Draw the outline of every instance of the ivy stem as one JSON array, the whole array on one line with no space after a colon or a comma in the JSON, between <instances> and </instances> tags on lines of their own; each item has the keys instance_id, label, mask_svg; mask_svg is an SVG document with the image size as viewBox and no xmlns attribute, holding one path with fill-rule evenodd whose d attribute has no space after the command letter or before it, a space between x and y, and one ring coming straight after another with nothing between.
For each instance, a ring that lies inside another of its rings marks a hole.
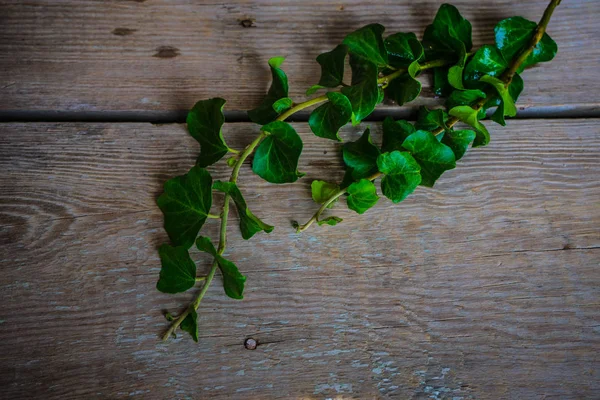
<instances>
[{"instance_id":1,"label":"ivy stem","mask_svg":"<svg viewBox=\"0 0 600 400\"><path fill-rule=\"evenodd\" d=\"M211 214L207 214L207 218L212 219L220 219L220 215Z\"/></svg>"},{"instance_id":2,"label":"ivy stem","mask_svg":"<svg viewBox=\"0 0 600 400\"><path fill-rule=\"evenodd\" d=\"M279 121L283 121L292 115L297 112L313 105L328 101L328 97L325 95L320 96L298 104L288 110L282 114L276 119Z\"/></svg>"},{"instance_id":3,"label":"ivy stem","mask_svg":"<svg viewBox=\"0 0 600 400\"><path fill-rule=\"evenodd\" d=\"M500 77L508 88L516 72L529 56L542 38L555 8L560 4L561 0L551 0L542 17L529 44L511 63L507 69ZM311 226L314 222L318 222L321 215L327 208L331 204L337 199L347 192L347 188L343 188L334 193L326 200L312 217L304 224L299 226L296 230L297 233L303 232ZM477 101L470 106L477 111L483 107L491 97L487 91L486 97ZM459 121L456 117L452 117L445 123L448 129L452 128ZM372 181L383 175L380 171L365 179ZM446 130L442 127L432 131L433 135L438 135ZM439 59L429 63L428 68L445 65L438 65ZM422 65L420 69L424 69Z\"/></svg>"}]
</instances>

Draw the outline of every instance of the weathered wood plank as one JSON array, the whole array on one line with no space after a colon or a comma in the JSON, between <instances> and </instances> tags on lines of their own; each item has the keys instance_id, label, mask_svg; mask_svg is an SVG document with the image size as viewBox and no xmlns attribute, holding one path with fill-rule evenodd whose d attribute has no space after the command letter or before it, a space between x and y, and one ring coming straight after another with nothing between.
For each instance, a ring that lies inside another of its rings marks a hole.
<instances>
[{"instance_id":1,"label":"weathered wood plank","mask_svg":"<svg viewBox=\"0 0 600 400\"><path fill-rule=\"evenodd\" d=\"M246 110L258 104L268 87L270 78L266 61L273 56L283 55L288 57L285 68L290 77L291 95L298 101L303 99L305 90L318 80L319 67L315 60L317 55L334 47L349 32L367 23L380 22L391 32L412 30L420 36L433 17L442 0L413 2L392 0L374 3L362 0L338 2L320 1L234 1L222 4L187 1L27 1L13 0L0 3L0 111L7 113L20 110L61 111L68 113L136 111L167 117L179 116L199 99L220 96L229 100L226 110ZM559 53L555 60L525 73L525 90L520 101L520 107L538 112L597 112L600 107L600 84L595 73L600 62L600 47L597 43L600 3L595 0L564 1L554 16L549 31L559 45ZM501 19L517 14L538 21L548 0L486 2L467 0L453 1L473 24L475 46L493 42L493 27ZM439 103L433 97L426 78L424 97L413 105ZM243 27L242 20L252 21L252 27Z\"/></svg>"},{"instance_id":2,"label":"weathered wood plank","mask_svg":"<svg viewBox=\"0 0 600 400\"><path fill-rule=\"evenodd\" d=\"M338 206L333 211L345 219L341 226L315 228L298 237L289 227L290 218L307 219L314 209L309 192L311 178L341 178L338 144L313 137L304 124L295 125L306 143L300 169L308 175L294 185L269 185L244 168L240 183L254 212L278 228L272 233L243 242L235 225L231 225L229 254L249 278L245 301L228 300L215 283L201 308L201 342L197 345L184 337L162 345L157 336L166 326L160 311L184 305L190 295L167 296L154 290L159 266L155 248L166 240L155 201L165 179L186 171L194 162L197 147L181 125L121 124L0 124L0 305L0 382L5 398L192 398L325 398L423 397L448 398L591 398L599 390L600 208L599 158L600 134L598 120L511 121L506 129L492 127L493 142L486 148L472 150L455 170L448 172L434 189L423 188L396 207L382 199L375 209L360 217ZM230 124L225 134L231 146L243 147L258 129L250 124ZM244 349L243 340L250 335L262 343L255 352ZM218 165L213 175L224 179L229 169ZM345 138L356 137L360 128L346 128ZM217 226L212 220L205 232L215 235Z\"/></svg>"}]
</instances>

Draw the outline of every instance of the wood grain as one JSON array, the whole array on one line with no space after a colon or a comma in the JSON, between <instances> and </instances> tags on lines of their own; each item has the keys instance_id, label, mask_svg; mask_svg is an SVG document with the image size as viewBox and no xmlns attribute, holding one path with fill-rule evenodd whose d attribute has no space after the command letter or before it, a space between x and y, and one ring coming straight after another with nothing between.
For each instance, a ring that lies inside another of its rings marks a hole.
<instances>
[{"instance_id":1,"label":"wood grain","mask_svg":"<svg viewBox=\"0 0 600 400\"><path fill-rule=\"evenodd\" d=\"M373 2L358 0L340 2L322 1L230 1L226 3L152 0L146 1L39 1L4 0L0 5L0 111L5 115L28 119L36 114L13 114L24 110L45 112L62 111L58 118L76 119L73 114L97 120L102 112L120 119L140 119L132 112L138 112L150 119L178 118L199 99L219 96L228 99L226 110L247 110L259 104L269 85L268 58L283 55L289 59L284 66L290 78L291 96L298 101L304 99L304 91L318 80L319 70L315 56L336 46L347 33L368 23L378 22L387 26L387 32L412 31L420 36L443 0L413 2L392 0ZM600 84L596 72L600 59L600 47L597 40L600 2L593 0L563 1L555 14L548 30L559 46L559 53L553 62L540 65L524 73L525 89L518 105L530 115L544 115L560 112L564 115L598 115L600 108ZM493 26L503 18L518 15L538 21L548 0L487 2L468 0L458 0L453 2L472 23L475 47L493 42ZM439 100L433 98L428 79L424 77L424 97L410 106L439 104ZM45 113L44 118L57 118L54 114Z\"/></svg>"},{"instance_id":2,"label":"wood grain","mask_svg":"<svg viewBox=\"0 0 600 400\"><path fill-rule=\"evenodd\" d=\"M511 120L507 128L490 127L494 139L488 148L472 150L455 170L446 173L434 190L422 188L398 206L383 199L363 217L336 205L334 212L345 219L339 227L320 227L297 236L288 225L291 218L307 219L314 209L308 189L312 178L340 179L339 144L314 137L303 123L295 125L306 145L299 169L308 175L294 185L269 185L244 168L239 182L253 211L277 229L244 242L235 223L230 224L228 254L249 278L244 301L226 299L217 279L200 310L200 344L195 344L183 336L164 345L157 338L167 325L160 313L166 308L175 311L189 300L190 294L168 296L154 290L159 268L156 247L167 240L155 201L165 180L190 168L199 149L181 125L50 123L0 124L0 305L0 383L4 398L74 399L79 398L409 398L466 399L593 398L600 389L600 269L600 181L600 133L598 120ZM230 146L242 148L258 130L249 124L228 124L226 134ZM245 338L254 337L261 343L253 352L242 346ZM221 164L214 169L214 177L225 178L229 169ZM344 138L357 138L360 128L345 128ZM218 224L211 220L204 232L215 237ZM196 252L194 256L206 269L208 260Z\"/></svg>"}]
</instances>

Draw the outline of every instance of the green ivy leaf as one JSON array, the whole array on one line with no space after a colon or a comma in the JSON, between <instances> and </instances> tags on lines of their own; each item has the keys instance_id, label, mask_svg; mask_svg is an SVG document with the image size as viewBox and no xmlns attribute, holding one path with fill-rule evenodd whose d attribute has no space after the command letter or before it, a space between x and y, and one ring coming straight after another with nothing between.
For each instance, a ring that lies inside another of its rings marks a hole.
<instances>
[{"instance_id":1,"label":"green ivy leaf","mask_svg":"<svg viewBox=\"0 0 600 400\"><path fill-rule=\"evenodd\" d=\"M464 76L465 83L467 87L475 89L484 89L485 85L479 82L484 75L494 76L500 76L508 66L508 65L501 53L495 46L485 45L479 48L465 67Z\"/></svg>"},{"instance_id":2,"label":"green ivy leaf","mask_svg":"<svg viewBox=\"0 0 600 400\"><path fill-rule=\"evenodd\" d=\"M164 183L164 193L159 196L157 203L164 215L164 227L174 245L188 248L192 246L197 235L206 220L212 205L212 179L208 171L198 166L194 166L186 175L176 177Z\"/></svg>"},{"instance_id":3,"label":"green ivy leaf","mask_svg":"<svg viewBox=\"0 0 600 400\"><path fill-rule=\"evenodd\" d=\"M269 134L260 144L256 150L252 166L253 171L258 175L267 181L273 183L289 183L294 182L300 177L305 176L297 170L298 161L303 147L302 140L290 124L282 121L274 121L260 128Z\"/></svg>"},{"instance_id":4,"label":"green ivy leaf","mask_svg":"<svg viewBox=\"0 0 600 400\"><path fill-rule=\"evenodd\" d=\"M412 77L408 74L404 74L399 77L391 81L385 90L388 97L395 101L399 107L413 100L419 96L422 86L420 82Z\"/></svg>"},{"instance_id":5,"label":"green ivy leaf","mask_svg":"<svg viewBox=\"0 0 600 400\"><path fill-rule=\"evenodd\" d=\"M405 68L412 64L415 61L419 61L424 55L424 49L414 33L396 33L387 37L384 42L388 54L389 64L395 68Z\"/></svg>"},{"instance_id":6,"label":"green ivy leaf","mask_svg":"<svg viewBox=\"0 0 600 400\"><path fill-rule=\"evenodd\" d=\"M485 126L481 123L479 121L478 111L469 106L457 106L450 109L449 114L457 118L461 121L466 123L474 128L476 132L476 137L473 143L473 147L484 146L488 144L490 140L490 136L488 131Z\"/></svg>"},{"instance_id":7,"label":"green ivy leaf","mask_svg":"<svg viewBox=\"0 0 600 400\"><path fill-rule=\"evenodd\" d=\"M222 111L226 101L221 98L213 98L197 102L187 115L187 124L190 135L200 143L201 151L196 163L198 166L205 167L219 161L228 151L228 147L224 140L221 129L224 122L224 116Z\"/></svg>"},{"instance_id":8,"label":"green ivy leaf","mask_svg":"<svg viewBox=\"0 0 600 400\"><path fill-rule=\"evenodd\" d=\"M308 122L311 129L315 135L324 138L341 141L338 135L338 130L350 121L352 113L352 105L346 96L341 93L335 92L328 92L327 95L329 101L315 109L311 114Z\"/></svg>"},{"instance_id":9,"label":"green ivy leaf","mask_svg":"<svg viewBox=\"0 0 600 400\"><path fill-rule=\"evenodd\" d=\"M378 103L379 99L378 72L377 66L366 59L351 55L350 58L350 64L352 71L352 75L351 86L342 88L341 91L349 100L352 106L352 124L356 125L370 114L374 109Z\"/></svg>"},{"instance_id":10,"label":"green ivy leaf","mask_svg":"<svg viewBox=\"0 0 600 400\"><path fill-rule=\"evenodd\" d=\"M536 23L521 17L513 17L500 21L495 28L495 40L498 48L506 60L510 62L529 44L537 27ZM525 68L536 63L549 61L553 59L557 52L557 44L545 33L532 52L529 56L521 65L517 71L518 73L522 72Z\"/></svg>"},{"instance_id":11,"label":"green ivy leaf","mask_svg":"<svg viewBox=\"0 0 600 400\"><path fill-rule=\"evenodd\" d=\"M196 265L190 257L186 248L181 246L174 247L164 243L159 249L159 254L162 266L157 284L157 288L160 292L173 294L183 292L193 287L196 282Z\"/></svg>"},{"instance_id":12,"label":"green ivy leaf","mask_svg":"<svg viewBox=\"0 0 600 400\"><path fill-rule=\"evenodd\" d=\"M356 180L368 177L377 171L377 166L376 162L380 152L378 148L372 143L369 129L368 127L357 141L345 143L343 147L343 159L347 167L352 168L352 177Z\"/></svg>"},{"instance_id":13,"label":"green ivy leaf","mask_svg":"<svg viewBox=\"0 0 600 400\"><path fill-rule=\"evenodd\" d=\"M243 299L243 294L246 277L240 273L236 265L232 262L219 255L209 238L201 236L197 238L196 245L199 250L211 254L217 262L223 277L223 284L225 293L230 297L234 299Z\"/></svg>"},{"instance_id":14,"label":"green ivy leaf","mask_svg":"<svg viewBox=\"0 0 600 400\"><path fill-rule=\"evenodd\" d=\"M334 226L343 221L343 219L336 216L331 216L323 219L317 221L317 222L319 226L326 225Z\"/></svg>"},{"instance_id":15,"label":"green ivy leaf","mask_svg":"<svg viewBox=\"0 0 600 400\"><path fill-rule=\"evenodd\" d=\"M428 58L445 58L452 57L456 59L456 64L448 69L448 82L453 86L459 89L463 89L462 76L467 56L467 52L471 49L472 45L471 33L472 29L470 23L462 17L456 7L448 4L443 4L439 9L432 24L426 28L423 38L423 42Z\"/></svg>"},{"instance_id":16,"label":"green ivy leaf","mask_svg":"<svg viewBox=\"0 0 600 400\"><path fill-rule=\"evenodd\" d=\"M436 180L447 170L455 168L456 164L455 156L452 150L447 146L439 142L437 138L430 132L418 130L406 139L403 144L404 148L411 152L414 157L421 167L421 185L429 187L433 187Z\"/></svg>"},{"instance_id":17,"label":"green ivy leaf","mask_svg":"<svg viewBox=\"0 0 600 400\"><path fill-rule=\"evenodd\" d=\"M240 221L240 228L243 239L248 240L256 233L262 231L269 233L273 231L274 227L263 222L250 211L241 192L235 183L231 182L225 182L218 180L213 183L213 188L229 195L236 205Z\"/></svg>"},{"instance_id":18,"label":"green ivy leaf","mask_svg":"<svg viewBox=\"0 0 600 400\"><path fill-rule=\"evenodd\" d=\"M378 194L377 196L375 185L367 179L361 179L360 181L352 183L347 190L348 195L347 200L347 204L350 209L362 215L367 210L375 205L379 199Z\"/></svg>"},{"instance_id":19,"label":"green ivy leaf","mask_svg":"<svg viewBox=\"0 0 600 400\"><path fill-rule=\"evenodd\" d=\"M487 109L497 106L498 107L491 117L492 120L503 126L507 125L506 124L504 118L504 110L502 105L501 107L501 99L499 95L493 95L485 104L483 108L483 112L487 111ZM523 89L524 84L522 79L519 74L514 74L512 81L508 88L508 92L514 104L517 101L519 96Z\"/></svg>"},{"instance_id":20,"label":"green ivy leaf","mask_svg":"<svg viewBox=\"0 0 600 400\"><path fill-rule=\"evenodd\" d=\"M415 127L407 121L403 120L394 121L391 117L386 117L382 125L382 141L381 152L390 152L394 150L402 150L402 144L406 138L415 132Z\"/></svg>"},{"instance_id":21,"label":"green ivy leaf","mask_svg":"<svg viewBox=\"0 0 600 400\"><path fill-rule=\"evenodd\" d=\"M273 104L273 110L279 114L287 110L292 107L293 103L292 99L288 97L286 97L278 100L274 103Z\"/></svg>"},{"instance_id":22,"label":"green ivy leaf","mask_svg":"<svg viewBox=\"0 0 600 400\"><path fill-rule=\"evenodd\" d=\"M454 88L449 84L448 79L448 67L438 67L433 69L433 90L436 95L443 97L447 97Z\"/></svg>"},{"instance_id":23,"label":"green ivy leaf","mask_svg":"<svg viewBox=\"0 0 600 400\"><path fill-rule=\"evenodd\" d=\"M307 97L317 91L318 89L327 87L332 88L336 87L342 84L344 73L344 69L345 59L348 52L348 47L343 44L337 46L334 50L321 54L316 58L321 67L321 76L318 84L311 87L306 93Z\"/></svg>"},{"instance_id":24,"label":"green ivy leaf","mask_svg":"<svg viewBox=\"0 0 600 400\"><path fill-rule=\"evenodd\" d=\"M197 311L193 308L180 324L180 329L189 333L194 341L198 343L198 330L197 317L198 319Z\"/></svg>"},{"instance_id":25,"label":"green ivy leaf","mask_svg":"<svg viewBox=\"0 0 600 400\"><path fill-rule=\"evenodd\" d=\"M509 89L505 86L504 82L494 77L488 75L484 75L479 81L487 83L494 87L498 93L501 99L499 107L500 113L502 117L506 116L513 117L517 115L517 110L513 99L509 92Z\"/></svg>"},{"instance_id":26,"label":"green ivy leaf","mask_svg":"<svg viewBox=\"0 0 600 400\"><path fill-rule=\"evenodd\" d=\"M447 99L445 104L447 109L451 109L458 106L469 106L478 100L486 98L486 94L482 90L476 89L470 90L457 90L453 91ZM478 113L479 120L485 118L485 110L480 109Z\"/></svg>"},{"instance_id":27,"label":"green ivy leaf","mask_svg":"<svg viewBox=\"0 0 600 400\"><path fill-rule=\"evenodd\" d=\"M407 152L393 151L389 153L384 153L379 156L377 162L378 168L381 173L385 174L381 182L381 188L384 195L395 203L399 203L412 193L421 182L420 166L414 158Z\"/></svg>"},{"instance_id":28,"label":"green ivy leaf","mask_svg":"<svg viewBox=\"0 0 600 400\"><path fill-rule=\"evenodd\" d=\"M381 67L385 67L388 63L388 58L382 35L386 28L379 24L369 24L349 34L344 38L343 43L348 46L350 52L363 58Z\"/></svg>"},{"instance_id":29,"label":"green ivy leaf","mask_svg":"<svg viewBox=\"0 0 600 400\"><path fill-rule=\"evenodd\" d=\"M248 112L249 119L258 124L264 125L275 120L279 114L273 107L278 100L288 97L288 82L286 74L280 67L286 58L283 57L274 57L269 60L269 65L271 69L272 79L271 86L266 96L258 107Z\"/></svg>"},{"instance_id":30,"label":"green ivy leaf","mask_svg":"<svg viewBox=\"0 0 600 400\"><path fill-rule=\"evenodd\" d=\"M423 41L428 47L455 50L454 43L449 42L449 38L457 39L464 44L467 52L472 48L472 27L469 21L465 20L456 7L449 4L442 4L437 13L432 24L427 27L423 39Z\"/></svg>"},{"instance_id":31,"label":"green ivy leaf","mask_svg":"<svg viewBox=\"0 0 600 400\"><path fill-rule=\"evenodd\" d=\"M448 130L446 123L448 119L448 114L442 109L436 109L430 110L423 106L419 108L417 120L415 124L415 129L422 130L431 131L439 128L443 128L444 130Z\"/></svg>"},{"instance_id":32,"label":"green ivy leaf","mask_svg":"<svg viewBox=\"0 0 600 400\"><path fill-rule=\"evenodd\" d=\"M442 139L442 143L446 145L451 148L454 153L456 161L460 160L466 152L469 146L476 136L475 132L471 130L460 130L456 131L452 130L451 131L447 131Z\"/></svg>"},{"instance_id":33,"label":"green ivy leaf","mask_svg":"<svg viewBox=\"0 0 600 400\"><path fill-rule=\"evenodd\" d=\"M320 180L314 180L311 184L311 191L313 200L318 204L322 204L326 202L329 198L340 190L339 185ZM329 206L332 207L334 203Z\"/></svg>"}]
</instances>

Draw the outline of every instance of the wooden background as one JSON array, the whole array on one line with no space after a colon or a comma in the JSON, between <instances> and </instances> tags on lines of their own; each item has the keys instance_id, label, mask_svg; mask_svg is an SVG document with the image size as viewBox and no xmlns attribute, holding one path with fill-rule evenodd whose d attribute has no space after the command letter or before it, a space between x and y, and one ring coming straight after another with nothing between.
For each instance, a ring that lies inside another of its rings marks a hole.
<instances>
[{"instance_id":1,"label":"wooden background","mask_svg":"<svg viewBox=\"0 0 600 400\"><path fill-rule=\"evenodd\" d=\"M563 0L548 29L560 48L555 61L528 69L518 117L504 128L488 123L493 138L489 147L473 150L432 189L422 188L398 206L384 199L362 217L338 205L334 212L345 219L339 227L314 227L300 236L292 232L290 219L307 220L315 209L310 196L310 180L342 178L338 144L314 137L303 121L294 124L306 144L299 168L308 175L293 185L269 185L244 168L239 183L253 211L277 229L244 242L235 223L230 224L228 255L248 277L246 298L239 302L225 297L217 279L200 308L200 344L184 336L165 344L157 339L167 326L161 311L181 309L192 293L170 296L154 290L160 266L156 248L167 240L155 202L164 181L191 168L199 149L180 123L195 100L219 95L228 99L225 135L230 146L241 148L257 134L259 128L246 122L243 111L257 105L269 84L267 58L285 54L292 96L300 102L304 91L319 78L315 56L335 46L350 31L370 22L384 23L389 32L414 31L421 35L441 1L232 1L227 3L154 0L106 1L0 1L0 379L1 399L139 398L144 399L214 398L268 399L272 398L597 399L600 388L600 90L599 1ZM492 41L492 27L502 18L518 14L537 21L547 1L457 1L453 2L473 24L475 46ZM424 98L402 109L386 103L373 117L413 115L418 104L437 104L424 77ZM369 124L380 137L377 121L344 129L343 137L353 139ZM213 168L214 177L226 178L229 168L221 164ZM261 343L253 352L242 345L249 336ZM206 234L216 234L216 221L208 222ZM205 269L210 260L194 255Z\"/></svg>"}]
</instances>

